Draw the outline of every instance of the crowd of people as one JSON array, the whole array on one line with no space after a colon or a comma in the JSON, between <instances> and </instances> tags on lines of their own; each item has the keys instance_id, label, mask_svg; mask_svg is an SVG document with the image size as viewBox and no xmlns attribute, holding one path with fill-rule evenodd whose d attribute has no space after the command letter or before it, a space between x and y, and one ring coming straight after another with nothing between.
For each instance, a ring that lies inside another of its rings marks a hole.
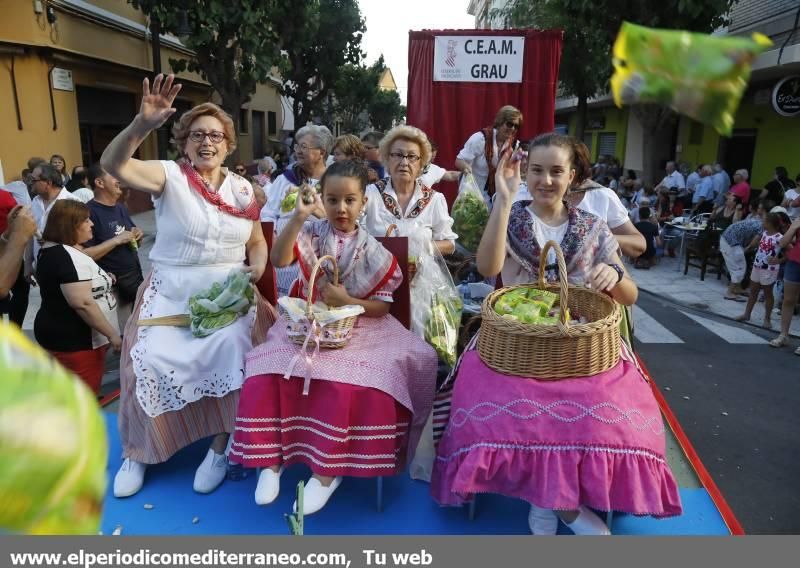
<instances>
[{"instance_id":1,"label":"crowd of people","mask_svg":"<svg viewBox=\"0 0 800 568\"><path fill-rule=\"evenodd\" d=\"M676 257L676 249L687 233L673 224L693 221L704 230L714 232L718 238L715 246L722 258L730 283L725 293L725 299L746 303L746 308L738 321L749 321L756 302L764 302L765 316L761 326L772 330L772 313L777 297L780 310L780 334L769 343L776 348L788 345L791 321L798 309L798 285L800 281L800 246L796 245L800 211L800 173L793 182L784 166L774 168L774 177L761 188L751 187L747 169L736 169L732 181L720 163L701 164L692 172L685 163L680 167L673 161L666 162L666 175L654 188L642 183L632 171L622 173L617 160L602 158L592 169L595 182L615 189L637 231L646 238L646 251L639 256L631 255L635 268L650 269L657 261L657 252L660 248L667 256ZM800 356L800 347L794 352ZM701 236L693 233L690 238Z\"/></svg>"},{"instance_id":2,"label":"crowd of people","mask_svg":"<svg viewBox=\"0 0 800 568\"><path fill-rule=\"evenodd\" d=\"M171 118L180 85L163 75L144 80L139 114L109 144L98 163L68 171L63 156L30 160L21 181L0 192L0 299L12 322L23 325L30 285L40 286L42 302L33 327L37 342L98 392L108 347L120 352L119 428L124 460L114 479L114 496L124 498L140 491L149 465L163 462L194 441L210 438L211 444L193 479L194 491L211 493L224 481L230 463L260 469L254 501L266 506L278 497L283 469L299 462L313 473L305 488L304 514L320 511L347 476L370 477L398 473L414 460L425 461L434 500L455 505L480 492L498 492L530 502L529 527L534 534L555 534L560 519L578 534L609 534L608 528L592 508L666 517L681 513L677 485L666 463L663 429L631 429L627 423L562 420L557 412L534 421L503 413L497 421L455 422L485 403L505 408L517 401L578 401L587 406L612 399L660 424L658 405L624 344L618 365L589 381L532 381L496 374L479 359L472 340L443 385L437 386L438 355L425 333L408 330L388 313L403 276L397 259L375 239L391 232L429 245L429 254L447 256L456 252L459 238L445 198L434 186L471 173L491 213L474 259L478 273L510 285L534 282L545 242L561 243L570 282L602 291L626 307L636 302L638 290L621 259L630 256L642 268L654 258L659 225L691 210L731 224L722 240L742 249L749 197L746 171L737 171L732 188L721 167L704 166L686 179L670 161L664 181L651 189L612 159L592 165L586 145L570 136L548 133L517 147L523 114L511 105L499 109L491 124L468 137L451 170L435 164L436 147L425 131L401 124L388 132L334 137L325 126L306 125L294 133L291 156L264 156L252 168L243 163L225 166L237 146L233 119L215 104L203 103L181 115L171 128L178 160L141 160L134 157L145 138ZM334 356L322 349L303 373L296 370L298 348L288 339L284 316L258 294L250 310L208 336L198 337L179 325L143 325L142 321L185 313L190 298L239 269L258 283L270 262L276 269L279 294L334 306L358 305L364 310L350 344ZM784 310L800 288L796 217L791 226L765 202L757 209L759 248L747 318L760 288L765 290L777 256L765 250L783 250ZM122 187L151 194L157 227L150 274L142 274L137 246L143 235L122 203ZM425 444L435 396L448 402L442 436L429 455L415 455ZM800 211L784 173L764 194ZM338 280L326 269L313 284L312 269L325 256L336 259ZM273 221L276 240L269 251L260 221ZM422 302L424 290L411 286L411 304ZM291 192L300 192L290 207L285 206ZM786 329L773 344L786 344Z\"/></svg>"},{"instance_id":3,"label":"crowd of people","mask_svg":"<svg viewBox=\"0 0 800 568\"><path fill-rule=\"evenodd\" d=\"M74 168L72 176L68 175L63 157L55 154L50 161L35 157L30 159L19 180L8 184L0 193L0 227L3 231L1 303L11 322L22 327L28 308L31 285L40 287L41 305L34 319L34 335L38 343L63 365L80 376L93 391L99 393L105 366L105 354L109 347L119 352L121 345L120 333L143 277L136 247L143 234L135 225L121 199L122 193L119 182L98 164ZM81 194L81 189L92 197Z\"/></svg>"}]
</instances>

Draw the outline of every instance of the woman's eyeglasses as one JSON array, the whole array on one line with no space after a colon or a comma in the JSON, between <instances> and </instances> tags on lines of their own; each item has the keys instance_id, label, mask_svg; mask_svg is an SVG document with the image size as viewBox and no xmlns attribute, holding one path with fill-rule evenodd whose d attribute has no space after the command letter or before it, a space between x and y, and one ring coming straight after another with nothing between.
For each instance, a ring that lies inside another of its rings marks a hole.
<instances>
[{"instance_id":1,"label":"woman's eyeglasses","mask_svg":"<svg viewBox=\"0 0 800 568\"><path fill-rule=\"evenodd\" d=\"M243 174L247 171L246 170L245 168L238 167L240 168L235 168L235 172L239 174Z\"/></svg>"},{"instance_id":2,"label":"woman's eyeglasses","mask_svg":"<svg viewBox=\"0 0 800 568\"><path fill-rule=\"evenodd\" d=\"M222 142L226 138L225 133L218 131L205 132L205 131L194 130L189 132L188 138L193 142L200 143L207 137L213 144L217 144Z\"/></svg>"},{"instance_id":3,"label":"woman's eyeglasses","mask_svg":"<svg viewBox=\"0 0 800 568\"><path fill-rule=\"evenodd\" d=\"M418 162L421 158L419 156L412 154L404 154L396 152L389 153L390 158L400 162L405 159L411 164Z\"/></svg>"},{"instance_id":4,"label":"woman's eyeglasses","mask_svg":"<svg viewBox=\"0 0 800 568\"><path fill-rule=\"evenodd\" d=\"M505 121L505 126L510 129L519 130L521 124L510 121Z\"/></svg>"},{"instance_id":5,"label":"woman's eyeglasses","mask_svg":"<svg viewBox=\"0 0 800 568\"><path fill-rule=\"evenodd\" d=\"M302 144L294 144L292 148L296 151L301 151L306 152L310 150L317 149L319 149L311 146L310 146L304 143Z\"/></svg>"}]
</instances>

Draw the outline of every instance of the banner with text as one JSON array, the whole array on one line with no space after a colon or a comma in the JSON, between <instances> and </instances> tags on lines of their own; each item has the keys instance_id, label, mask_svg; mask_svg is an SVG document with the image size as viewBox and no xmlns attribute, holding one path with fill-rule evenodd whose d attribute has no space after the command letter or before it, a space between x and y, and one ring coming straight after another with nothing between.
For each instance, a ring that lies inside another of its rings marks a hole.
<instances>
[{"instance_id":1,"label":"banner with text","mask_svg":"<svg viewBox=\"0 0 800 568\"><path fill-rule=\"evenodd\" d=\"M525 36L464 36L435 36L433 81L448 82L487 82L520 83L522 79Z\"/></svg>"}]
</instances>

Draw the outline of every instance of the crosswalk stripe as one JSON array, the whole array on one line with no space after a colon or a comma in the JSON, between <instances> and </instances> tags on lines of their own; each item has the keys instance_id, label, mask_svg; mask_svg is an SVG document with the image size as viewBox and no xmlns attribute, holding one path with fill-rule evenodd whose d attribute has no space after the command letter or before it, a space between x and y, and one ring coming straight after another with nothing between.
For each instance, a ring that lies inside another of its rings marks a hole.
<instances>
[{"instance_id":1,"label":"crosswalk stripe","mask_svg":"<svg viewBox=\"0 0 800 568\"><path fill-rule=\"evenodd\" d=\"M684 341L670 331L637 305L632 309L634 322L634 335L635 339L643 343L676 344L684 343Z\"/></svg>"},{"instance_id":2,"label":"crosswalk stripe","mask_svg":"<svg viewBox=\"0 0 800 568\"><path fill-rule=\"evenodd\" d=\"M726 341L731 344L767 344L766 340L749 331L702 317L688 312L681 311L682 314L693 320L705 328Z\"/></svg>"}]
</instances>

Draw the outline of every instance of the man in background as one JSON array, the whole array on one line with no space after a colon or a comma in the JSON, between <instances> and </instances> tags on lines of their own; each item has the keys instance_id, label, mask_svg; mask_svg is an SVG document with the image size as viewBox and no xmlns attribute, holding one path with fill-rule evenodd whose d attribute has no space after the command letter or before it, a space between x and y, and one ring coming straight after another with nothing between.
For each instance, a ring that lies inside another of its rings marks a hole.
<instances>
[{"instance_id":1,"label":"man in background","mask_svg":"<svg viewBox=\"0 0 800 568\"><path fill-rule=\"evenodd\" d=\"M122 191L118 180L103 170L98 162L90 167L88 173L89 183L94 193L94 198L87 203L90 210L90 218L93 223L93 238L82 245L85 253L95 260L102 269L116 277L115 285L118 297L118 313L120 329L124 328L139 287L144 280L139 259L137 242L144 234L134 223L126 207L120 201Z\"/></svg>"}]
</instances>

